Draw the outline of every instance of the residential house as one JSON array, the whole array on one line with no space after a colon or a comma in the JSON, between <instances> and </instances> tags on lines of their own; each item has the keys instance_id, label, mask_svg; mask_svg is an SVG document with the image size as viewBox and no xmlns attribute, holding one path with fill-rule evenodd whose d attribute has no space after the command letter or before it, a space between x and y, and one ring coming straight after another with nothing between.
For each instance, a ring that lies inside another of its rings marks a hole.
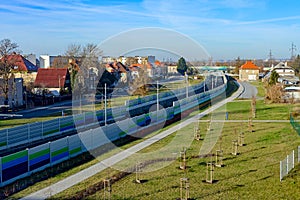
<instances>
[{"instance_id":1,"label":"residential house","mask_svg":"<svg viewBox=\"0 0 300 200\"><path fill-rule=\"evenodd\" d=\"M39 68L38 71L36 79L34 83L34 85L36 90L40 90L57 91L59 94L63 90L71 91L71 87L70 76L69 72L67 68L49 68L43 69L45 68Z\"/></svg>"},{"instance_id":2,"label":"residential house","mask_svg":"<svg viewBox=\"0 0 300 200\"><path fill-rule=\"evenodd\" d=\"M11 108L19 107L24 105L24 100L23 96L24 94L23 79L21 78L14 78L12 75L8 81L8 94L7 92L8 97L8 101L9 102L5 103L5 96L4 92L0 86L0 105L7 105ZM3 86L6 84L2 78L0 78L0 85Z\"/></svg>"},{"instance_id":3,"label":"residential house","mask_svg":"<svg viewBox=\"0 0 300 200\"><path fill-rule=\"evenodd\" d=\"M154 69L152 65L153 64L147 63L146 65L140 64L131 64L129 67L130 72L132 79L136 78L141 76L142 71L140 70L145 70L146 74L144 74L151 78L152 76L153 78L154 73Z\"/></svg>"},{"instance_id":4,"label":"residential house","mask_svg":"<svg viewBox=\"0 0 300 200\"><path fill-rule=\"evenodd\" d=\"M14 73L14 78L22 78L25 85L26 84L27 84L34 81L36 77L37 73L38 67L28 60L21 55L15 53L10 55L5 56L0 59L1 61L8 62L9 64L14 66L12 70L13 75Z\"/></svg>"},{"instance_id":5,"label":"residential house","mask_svg":"<svg viewBox=\"0 0 300 200\"><path fill-rule=\"evenodd\" d=\"M282 83L286 85L295 85L299 84L299 76L298 78L295 74L295 70L291 67L287 65L287 62L283 63L284 62L279 62L276 66L272 66L271 70L265 75L264 79L267 80L270 78L272 72L275 71L279 74L278 82Z\"/></svg>"},{"instance_id":6,"label":"residential house","mask_svg":"<svg viewBox=\"0 0 300 200\"><path fill-rule=\"evenodd\" d=\"M102 56L102 60L101 58L102 63L104 63L105 64L114 62L116 59L110 56ZM122 60L121 62L123 62L123 57Z\"/></svg>"},{"instance_id":7,"label":"residential house","mask_svg":"<svg viewBox=\"0 0 300 200\"><path fill-rule=\"evenodd\" d=\"M109 63L105 65L106 70L110 73L114 74L117 79L124 83L126 83L128 80L128 71L126 66L120 62L112 62L114 63Z\"/></svg>"},{"instance_id":8,"label":"residential house","mask_svg":"<svg viewBox=\"0 0 300 200\"><path fill-rule=\"evenodd\" d=\"M65 68L69 63L69 57L65 56L58 55L58 56L41 55L40 56L40 68L49 68L53 67L58 68Z\"/></svg>"},{"instance_id":9,"label":"residential house","mask_svg":"<svg viewBox=\"0 0 300 200\"><path fill-rule=\"evenodd\" d=\"M157 60L156 60L154 64L154 70L155 68L154 76L159 77L163 77L167 76L168 71L167 71L168 69L166 64L161 62Z\"/></svg>"},{"instance_id":10,"label":"residential house","mask_svg":"<svg viewBox=\"0 0 300 200\"><path fill-rule=\"evenodd\" d=\"M253 63L252 61L246 61L246 63L239 68L239 79L242 81L251 81L258 80L259 78L259 72L260 68Z\"/></svg>"},{"instance_id":11,"label":"residential house","mask_svg":"<svg viewBox=\"0 0 300 200\"><path fill-rule=\"evenodd\" d=\"M4 56L1 58L1 62L6 62L11 66L13 66L10 72L12 74L9 79L8 81L9 85L8 89L8 93L4 92L4 90L1 91L0 98L0 104L4 104L8 103L8 104L11 108L15 107L19 107L24 105L25 94L24 87L25 86L30 90L36 78L37 74L38 67L33 63L28 60L23 56L19 54L14 53L9 55ZM4 81L0 76L1 86L5 86L6 83L7 85L7 81ZM5 96L8 95L8 102L4 102L5 100Z\"/></svg>"},{"instance_id":12,"label":"residential house","mask_svg":"<svg viewBox=\"0 0 300 200\"><path fill-rule=\"evenodd\" d=\"M39 61L36 57L36 55L31 53L32 54L23 55L24 57L25 58L33 64L38 67L39 67Z\"/></svg>"},{"instance_id":13,"label":"residential house","mask_svg":"<svg viewBox=\"0 0 300 200\"><path fill-rule=\"evenodd\" d=\"M279 76L278 80L277 81L284 84L285 85L296 85L300 83L299 79L300 78L295 75L295 70L287 65L287 62L280 62L276 65L271 67L271 69L264 77L264 81L269 80L270 77L272 72L275 71Z\"/></svg>"},{"instance_id":14,"label":"residential house","mask_svg":"<svg viewBox=\"0 0 300 200\"><path fill-rule=\"evenodd\" d=\"M117 60L117 62L120 62L124 65L126 65L127 61L127 58L124 56L120 56ZM114 61L109 61L112 62Z\"/></svg>"},{"instance_id":15,"label":"residential house","mask_svg":"<svg viewBox=\"0 0 300 200\"><path fill-rule=\"evenodd\" d=\"M41 54L39 58L40 64L40 68L50 68L53 64L54 60L56 57L57 56L42 55Z\"/></svg>"},{"instance_id":16,"label":"residential house","mask_svg":"<svg viewBox=\"0 0 300 200\"><path fill-rule=\"evenodd\" d=\"M168 65L167 67L167 71L168 75L172 75L179 74L177 70L177 65L175 64L171 64L173 65Z\"/></svg>"},{"instance_id":17,"label":"residential house","mask_svg":"<svg viewBox=\"0 0 300 200\"><path fill-rule=\"evenodd\" d=\"M148 64L149 63L152 65L154 65L155 61L155 56L151 55L147 57Z\"/></svg>"},{"instance_id":18,"label":"residential house","mask_svg":"<svg viewBox=\"0 0 300 200\"><path fill-rule=\"evenodd\" d=\"M130 76L130 80L132 80L136 78L139 78L140 74L139 76L139 70L140 70L142 65L140 64L133 64L129 66Z\"/></svg>"}]
</instances>

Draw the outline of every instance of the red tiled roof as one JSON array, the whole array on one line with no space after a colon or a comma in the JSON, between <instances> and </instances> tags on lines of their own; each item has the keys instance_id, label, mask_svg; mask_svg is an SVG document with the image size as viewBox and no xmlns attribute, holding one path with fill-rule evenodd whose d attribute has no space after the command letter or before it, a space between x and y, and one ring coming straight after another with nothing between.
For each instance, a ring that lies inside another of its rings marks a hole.
<instances>
[{"instance_id":1,"label":"red tiled roof","mask_svg":"<svg viewBox=\"0 0 300 200\"><path fill-rule=\"evenodd\" d=\"M156 60L155 63L156 66L160 66L161 65L160 61Z\"/></svg>"},{"instance_id":2,"label":"red tiled roof","mask_svg":"<svg viewBox=\"0 0 300 200\"><path fill-rule=\"evenodd\" d=\"M32 63L23 57L22 55L18 54L12 54L10 55L2 56L1 61L5 60L5 61L10 63L12 65L17 66L13 68L15 69L13 70L17 71L30 72L35 72L37 71L37 67Z\"/></svg>"},{"instance_id":3,"label":"red tiled roof","mask_svg":"<svg viewBox=\"0 0 300 200\"><path fill-rule=\"evenodd\" d=\"M246 61L246 63L239 68L242 69L248 69L255 70L259 70L259 67L255 65L252 61Z\"/></svg>"},{"instance_id":4,"label":"red tiled roof","mask_svg":"<svg viewBox=\"0 0 300 200\"><path fill-rule=\"evenodd\" d=\"M119 72L124 73L126 73L126 66L121 63L122 62L116 62L118 63L114 63L116 67L117 67Z\"/></svg>"},{"instance_id":5,"label":"red tiled roof","mask_svg":"<svg viewBox=\"0 0 300 200\"><path fill-rule=\"evenodd\" d=\"M39 68L38 71L37 76L35 81L34 86L39 87L51 88L55 88L64 87L66 79L68 73L68 69L64 68L56 69L58 68L46 68L48 69L43 68Z\"/></svg>"},{"instance_id":6,"label":"red tiled roof","mask_svg":"<svg viewBox=\"0 0 300 200\"><path fill-rule=\"evenodd\" d=\"M133 63L135 64L131 64L130 67L142 67L144 65L137 63Z\"/></svg>"},{"instance_id":7,"label":"red tiled roof","mask_svg":"<svg viewBox=\"0 0 300 200\"><path fill-rule=\"evenodd\" d=\"M133 63L135 64L131 64L129 67L129 69L136 68L143 68L145 65L137 63ZM152 69L152 64L148 62L146 65L147 70L148 69Z\"/></svg>"},{"instance_id":8,"label":"red tiled roof","mask_svg":"<svg viewBox=\"0 0 300 200\"><path fill-rule=\"evenodd\" d=\"M114 62L112 63L107 63L105 66L107 71L108 70L109 72L113 72L116 71L120 73L126 73L126 66L124 65L120 62Z\"/></svg>"}]
</instances>

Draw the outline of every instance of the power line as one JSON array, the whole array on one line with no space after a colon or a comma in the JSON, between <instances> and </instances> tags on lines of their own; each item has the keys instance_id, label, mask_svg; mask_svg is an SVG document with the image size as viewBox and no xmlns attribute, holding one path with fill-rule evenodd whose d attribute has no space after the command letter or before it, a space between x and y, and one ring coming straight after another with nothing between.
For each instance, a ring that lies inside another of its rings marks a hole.
<instances>
[{"instance_id":1,"label":"power line","mask_svg":"<svg viewBox=\"0 0 300 200\"><path fill-rule=\"evenodd\" d=\"M272 51L270 48L269 55L269 62L270 68L272 66L273 62L273 56Z\"/></svg>"},{"instance_id":2,"label":"power line","mask_svg":"<svg viewBox=\"0 0 300 200\"><path fill-rule=\"evenodd\" d=\"M291 59L293 60L295 57L294 53L297 49L296 50L296 45L292 42L291 48L289 49L291 52Z\"/></svg>"}]
</instances>

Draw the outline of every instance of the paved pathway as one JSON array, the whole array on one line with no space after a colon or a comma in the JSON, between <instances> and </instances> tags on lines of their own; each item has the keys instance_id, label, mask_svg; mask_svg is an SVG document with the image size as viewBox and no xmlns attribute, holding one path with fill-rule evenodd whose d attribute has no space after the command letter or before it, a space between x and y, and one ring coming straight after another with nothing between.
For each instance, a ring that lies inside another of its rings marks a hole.
<instances>
[{"instance_id":1,"label":"paved pathway","mask_svg":"<svg viewBox=\"0 0 300 200\"><path fill-rule=\"evenodd\" d=\"M203 112L176 125L165 131L138 144L133 146L102 161L90 167L85 169L62 180L47 187L29 195L29 196L22 198L22 200L37 200L49 198L51 196L61 192L86 179L123 160L127 158L133 154L143 149L164 138L178 130L192 123L215 110L220 107L236 98L241 94L243 90L243 86L241 85L238 90L230 97L219 102Z\"/></svg>"},{"instance_id":2,"label":"paved pathway","mask_svg":"<svg viewBox=\"0 0 300 200\"><path fill-rule=\"evenodd\" d=\"M252 122L259 123L290 123L290 120L275 120L269 119L271 120L252 120ZM224 123L222 122L232 123L247 122L250 120L199 120L199 122L220 122ZM297 121L296 119L295 121Z\"/></svg>"},{"instance_id":3,"label":"paved pathway","mask_svg":"<svg viewBox=\"0 0 300 200\"><path fill-rule=\"evenodd\" d=\"M242 99L249 99L253 97L251 96L256 96L258 91L257 92L257 88L249 83L250 82L240 82L240 83L244 88L244 89L243 93L237 98Z\"/></svg>"}]
</instances>

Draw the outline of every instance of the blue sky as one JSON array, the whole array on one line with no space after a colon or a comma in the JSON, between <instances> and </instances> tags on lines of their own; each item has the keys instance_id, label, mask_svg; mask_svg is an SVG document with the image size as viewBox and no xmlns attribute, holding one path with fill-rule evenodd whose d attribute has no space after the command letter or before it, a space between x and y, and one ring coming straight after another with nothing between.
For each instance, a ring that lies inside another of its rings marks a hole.
<instances>
[{"instance_id":1,"label":"blue sky","mask_svg":"<svg viewBox=\"0 0 300 200\"><path fill-rule=\"evenodd\" d=\"M292 0L288 1L254 0L195 0L191 1L185 0L136 0L132 1L80 0L28 0L24 1L18 0L0 1L0 12L1 24L0 39L8 38L19 44L20 48L24 53L47 54L55 55L64 53L70 43L80 44L93 43L98 44L112 36L128 30L147 27L156 27L169 29L186 35L202 45L214 60L225 59L234 59L238 57L250 59L267 58L270 48L275 58L289 58L292 41L300 50L300 1ZM169 41L173 43L177 41Z\"/></svg>"}]
</instances>

